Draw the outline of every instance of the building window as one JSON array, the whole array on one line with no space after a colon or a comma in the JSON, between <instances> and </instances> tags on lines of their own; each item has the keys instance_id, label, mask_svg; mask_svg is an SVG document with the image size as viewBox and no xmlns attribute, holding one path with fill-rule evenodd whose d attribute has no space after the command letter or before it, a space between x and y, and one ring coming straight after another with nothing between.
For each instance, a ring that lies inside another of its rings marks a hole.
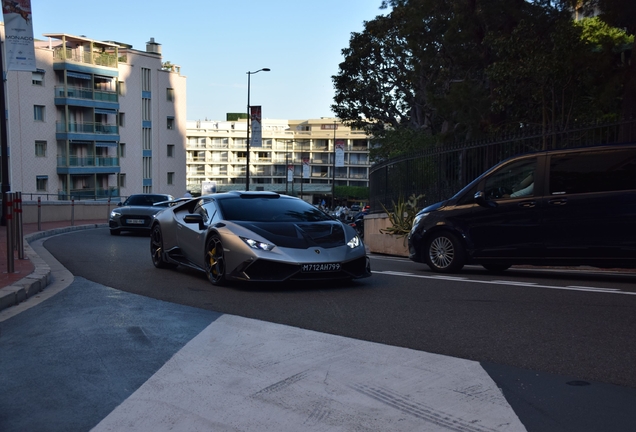
<instances>
[{"instance_id":1,"label":"building window","mask_svg":"<svg viewBox=\"0 0 636 432\"><path fill-rule=\"evenodd\" d=\"M151 121L152 110L151 109L151 100L147 98L142 98L142 120L145 121Z\"/></svg>"},{"instance_id":2,"label":"building window","mask_svg":"<svg viewBox=\"0 0 636 432\"><path fill-rule=\"evenodd\" d=\"M38 71L32 72L32 84L34 85L43 86L44 72L39 70Z\"/></svg>"},{"instance_id":3,"label":"building window","mask_svg":"<svg viewBox=\"0 0 636 432\"><path fill-rule=\"evenodd\" d=\"M174 89L172 88L167 88L167 101L174 101Z\"/></svg>"},{"instance_id":4,"label":"building window","mask_svg":"<svg viewBox=\"0 0 636 432\"><path fill-rule=\"evenodd\" d=\"M45 141L35 141L35 156L38 157L46 157L46 152L47 142Z\"/></svg>"},{"instance_id":5,"label":"building window","mask_svg":"<svg viewBox=\"0 0 636 432\"><path fill-rule=\"evenodd\" d=\"M172 130L174 129L174 124L175 120L174 117L168 117L167 120L167 129Z\"/></svg>"},{"instance_id":6,"label":"building window","mask_svg":"<svg viewBox=\"0 0 636 432\"><path fill-rule=\"evenodd\" d=\"M125 188L126 186L126 174L124 173L120 173L119 176L119 187L121 188Z\"/></svg>"},{"instance_id":7,"label":"building window","mask_svg":"<svg viewBox=\"0 0 636 432\"><path fill-rule=\"evenodd\" d=\"M36 176L36 190L39 192L46 192L48 189L48 176L43 175L41 176Z\"/></svg>"},{"instance_id":8,"label":"building window","mask_svg":"<svg viewBox=\"0 0 636 432\"><path fill-rule=\"evenodd\" d=\"M37 121L44 121L45 119L45 106L39 105L34 105L34 120Z\"/></svg>"},{"instance_id":9,"label":"building window","mask_svg":"<svg viewBox=\"0 0 636 432\"><path fill-rule=\"evenodd\" d=\"M126 144L124 143L120 143L119 146L119 156L120 158L124 158L126 155Z\"/></svg>"},{"instance_id":10,"label":"building window","mask_svg":"<svg viewBox=\"0 0 636 432\"><path fill-rule=\"evenodd\" d=\"M126 92L126 83L123 81L118 81L118 94L122 96L125 96Z\"/></svg>"},{"instance_id":11,"label":"building window","mask_svg":"<svg viewBox=\"0 0 636 432\"><path fill-rule=\"evenodd\" d=\"M168 144L167 147L167 157L174 157L174 155L175 145L171 144Z\"/></svg>"},{"instance_id":12,"label":"building window","mask_svg":"<svg viewBox=\"0 0 636 432\"><path fill-rule=\"evenodd\" d=\"M119 113L118 114L118 124L120 127L124 127L125 125L125 113L121 112Z\"/></svg>"},{"instance_id":13,"label":"building window","mask_svg":"<svg viewBox=\"0 0 636 432\"><path fill-rule=\"evenodd\" d=\"M142 78L142 91L151 91L151 70L147 68L141 68Z\"/></svg>"},{"instance_id":14,"label":"building window","mask_svg":"<svg viewBox=\"0 0 636 432\"><path fill-rule=\"evenodd\" d=\"M167 184L169 185L173 185L174 183L174 172L168 172L167 175Z\"/></svg>"}]
</instances>

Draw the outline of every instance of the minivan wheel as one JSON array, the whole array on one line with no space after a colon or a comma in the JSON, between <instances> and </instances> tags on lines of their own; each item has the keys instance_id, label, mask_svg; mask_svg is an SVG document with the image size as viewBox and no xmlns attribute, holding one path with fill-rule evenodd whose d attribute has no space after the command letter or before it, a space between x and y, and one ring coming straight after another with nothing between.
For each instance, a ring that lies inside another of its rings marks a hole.
<instances>
[{"instance_id":1,"label":"minivan wheel","mask_svg":"<svg viewBox=\"0 0 636 432\"><path fill-rule=\"evenodd\" d=\"M432 235L426 244L425 251L425 258L426 262L431 269L436 272L449 273L459 272L463 268L465 260L465 253L461 244L455 235L447 232L441 232Z\"/></svg>"},{"instance_id":2,"label":"minivan wheel","mask_svg":"<svg viewBox=\"0 0 636 432\"><path fill-rule=\"evenodd\" d=\"M512 265L502 264L482 264L483 267L487 270L491 272L502 272L510 268L511 266Z\"/></svg>"}]
</instances>

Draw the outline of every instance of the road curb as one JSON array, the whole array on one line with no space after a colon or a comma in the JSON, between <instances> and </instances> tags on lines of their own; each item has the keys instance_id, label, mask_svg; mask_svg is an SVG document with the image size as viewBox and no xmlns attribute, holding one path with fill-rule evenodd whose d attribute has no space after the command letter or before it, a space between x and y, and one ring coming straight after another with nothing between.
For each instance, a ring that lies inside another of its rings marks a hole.
<instances>
[{"instance_id":1,"label":"road curb","mask_svg":"<svg viewBox=\"0 0 636 432\"><path fill-rule=\"evenodd\" d=\"M24 236L24 250L25 256L34 264L34 271L25 277L16 282L6 287L0 288L0 311L16 305L36 295L47 287L51 282L51 270L48 264L31 248L30 243L40 239L46 237L82 230L108 227L108 223L95 223L51 229L46 231L40 231L30 234Z\"/></svg>"}]
</instances>

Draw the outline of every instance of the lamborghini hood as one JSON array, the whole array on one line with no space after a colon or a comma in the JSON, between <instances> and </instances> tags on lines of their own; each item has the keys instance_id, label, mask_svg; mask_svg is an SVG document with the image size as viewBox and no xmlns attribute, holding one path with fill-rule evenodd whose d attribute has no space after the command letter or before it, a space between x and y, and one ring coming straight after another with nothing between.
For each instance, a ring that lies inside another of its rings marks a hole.
<instances>
[{"instance_id":1,"label":"lamborghini hood","mask_svg":"<svg viewBox=\"0 0 636 432\"><path fill-rule=\"evenodd\" d=\"M234 223L236 223L266 239L276 246L289 248L304 249L311 247L333 248L345 245L349 239L346 239L345 228L343 224L337 221L325 221L308 223L304 222L249 222L239 221Z\"/></svg>"}]
</instances>

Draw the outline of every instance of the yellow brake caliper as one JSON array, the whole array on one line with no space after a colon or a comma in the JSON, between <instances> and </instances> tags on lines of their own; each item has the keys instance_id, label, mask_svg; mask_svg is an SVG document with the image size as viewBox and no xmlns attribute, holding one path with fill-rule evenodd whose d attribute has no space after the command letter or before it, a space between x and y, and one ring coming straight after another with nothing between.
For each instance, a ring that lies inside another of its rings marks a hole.
<instances>
[{"instance_id":1,"label":"yellow brake caliper","mask_svg":"<svg viewBox=\"0 0 636 432\"><path fill-rule=\"evenodd\" d=\"M208 253L211 274L212 272L215 276L217 273L216 265L217 261L215 257L216 253L216 244L215 247L211 250Z\"/></svg>"}]
</instances>

